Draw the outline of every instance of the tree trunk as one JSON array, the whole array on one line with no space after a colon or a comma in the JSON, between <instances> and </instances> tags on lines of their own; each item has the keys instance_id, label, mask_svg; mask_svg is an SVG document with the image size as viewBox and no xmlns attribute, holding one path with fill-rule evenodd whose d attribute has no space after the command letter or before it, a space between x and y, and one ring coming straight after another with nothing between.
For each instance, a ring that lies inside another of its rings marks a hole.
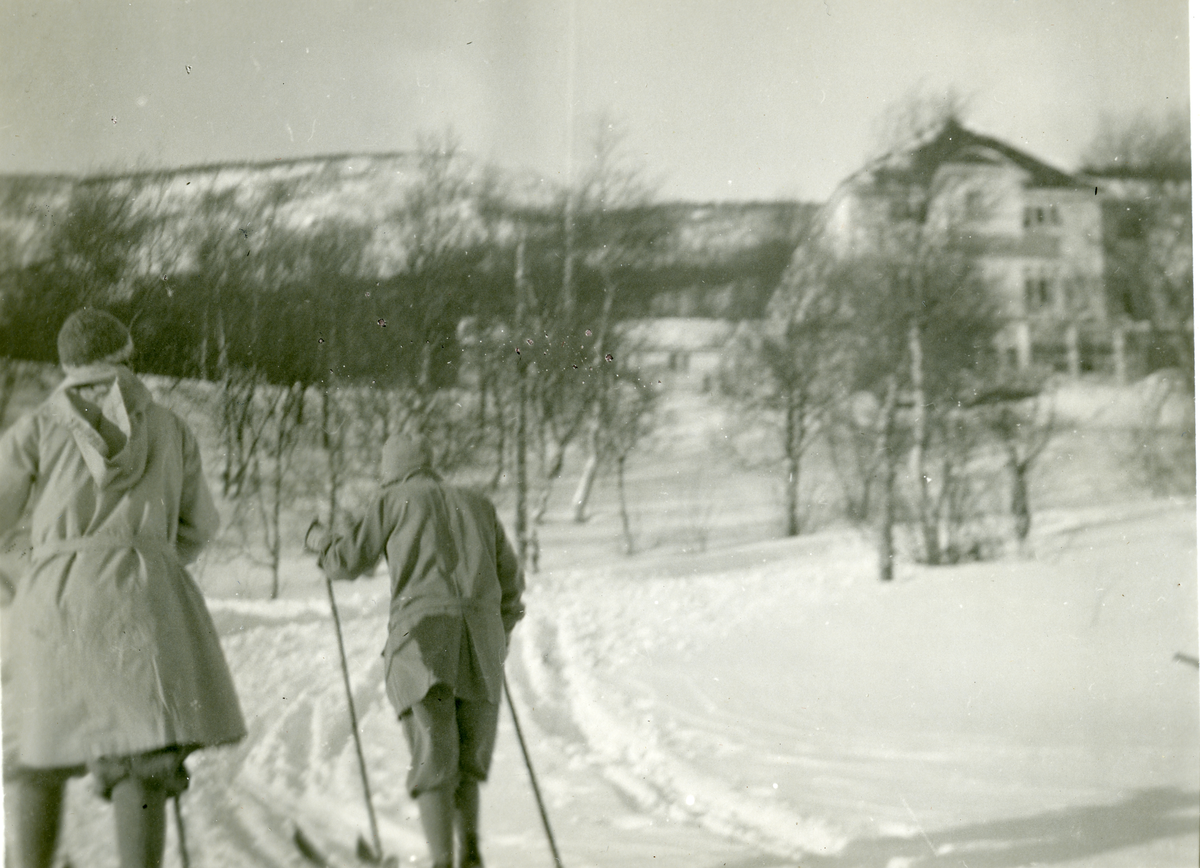
<instances>
[{"instance_id":1,"label":"tree trunk","mask_svg":"<svg viewBox=\"0 0 1200 868\"><path fill-rule=\"evenodd\" d=\"M881 581L892 581L894 574L894 537L893 532L895 505L895 461L892 453L897 397L897 379L892 375L889 379L881 414L878 447L880 460L877 465L881 471L881 504L878 528L878 541L877 546L879 577Z\"/></svg>"},{"instance_id":2,"label":"tree trunk","mask_svg":"<svg viewBox=\"0 0 1200 868\"><path fill-rule=\"evenodd\" d=\"M281 543L279 530L280 526L283 482L281 447L277 451L272 483L273 493L273 501L270 514L269 547L272 579L270 599L277 599L280 591L280 577Z\"/></svg>"},{"instance_id":3,"label":"tree trunk","mask_svg":"<svg viewBox=\"0 0 1200 868\"><path fill-rule=\"evenodd\" d=\"M508 441L509 426L499 395L492 392L492 402L495 407L494 417L497 429L497 436L495 454L495 465L493 475L490 481L490 489L494 491L498 488L504 472L506 452Z\"/></svg>"},{"instance_id":4,"label":"tree trunk","mask_svg":"<svg viewBox=\"0 0 1200 868\"><path fill-rule=\"evenodd\" d=\"M427 337L425 341L421 346L420 355L420 368L418 376L418 393L423 397L432 391L433 345Z\"/></svg>"},{"instance_id":5,"label":"tree trunk","mask_svg":"<svg viewBox=\"0 0 1200 868\"><path fill-rule=\"evenodd\" d=\"M1029 505L1027 476L1028 463L1014 460L1011 464L1013 476L1013 486L1011 504L1011 511L1014 518L1014 527L1018 542L1024 544L1031 528L1031 513Z\"/></svg>"},{"instance_id":6,"label":"tree trunk","mask_svg":"<svg viewBox=\"0 0 1200 868\"><path fill-rule=\"evenodd\" d=\"M608 331L617 286L604 270L604 300L594 346L593 365L599 377L599 392L593 396L594 405L588 441L588 457L573 499L574 521L580 524L586 520L587 505L600 464L601 430L605 423L604 410L608 391L611 387L605 356Z\"/></svg>"},{"instance_id":7,"label":"tree trunk","mask_svg":"<svg viewBox=\"0 0 1200 868\"><path fill-rule=\"evenodd\" d=\"M216 319L215 326L216 330L218 375L223 375L229 371L229 364L227 338L225 328L221 290L218 285L216 296Z\"/></svg>"},{"instance_id":8,"label":"tree trunk","mask_svg":"<svg viewBox=\"0 0 1200 868\"><path fill-rule=\"evenodd\" d=\"M270 600L278 599L280 587L280 574L281 546L280 531L283 490L283 457L285 450L285 431L288 424L288 408L285 400L281 399L277 409L276 428L276 440L274 452L271 484L272 492L272 499L267 530L267 540L272 578Z\"/></svg>"},{"instance_id":9,"label":"tree trunk","mask_svg":"<svg viewBox=\"0 0 1200 868\"><path fill-rule=\"evenodd\" d=\"M565 455L565 446L556 440L552 448L552 452L549 462L544 466L542 474L543 484L538 494L536 507L532 516L531 525L540 525L543 521L547 511L553 488L553 484L561 477Z\"/></svg>"},{"instance_id":10,"label":"tree trunk","mask_svg":"<svg viewBox=\"0 0 1200 868\"><path fill-rule=\"evenodd\" d=\"M785 413L785 429L784 438L786 474L785 487L786 536L790 537L797 536L800 532L801 524L799 514L799 496L798 492L800 465L799 445L797 441L798 426L792 397L789 393Z\"/></svg>"},{"instance_id":11,"label":"tree trunk","mask_svg":"<svg viewBox=\"0 0 1200 868\"><path fill-rule=\"evenodd\" d=\"M937 514L930 492L930 481L927 473L926 454L928 443L928 429L924 386L922 333L919 324L914 321L909 327L908 340L913 407L913 442L911 458L913 475L917 484L918 494L918 511L924 551L925 563L938 564L941 560L941 548Z\"/></svg>"},{"instance_id":12,"label":"tree trunk","mask_svg":"<svg viewBox=\"0 0 1200 868\"><path fill-rule=\"evenodd\" d=\"M1113 352L1114 375L1118 385L1125 385L1128 381L1126 338L1126 332L1124 323L1118 323L1113 330Z\"/></svg>"},{"instance_id":13,"label":"tree trunk","mask_svg":"<svg viewBox=\"0 0 1200 868\"><path fill-rule=\"evenodd\" d=\"M198 349L198 355L199 371L201 380L206 382L210 381L210 373L208 361L208 345L209 339L211 299L206 298L202 311L201 334L200 345Z\"/></svg>"},{"instance_id":14,"label":"tree trunk","mask_svg":"<svg viewBox=\"0 0 1200 868\"><path fill-rule=\"evenodd\" d=\"M587 506L590 495L599 467L599 427L601 423L597 412L589 434L589 447L588 454L582 474L573 497L573 518L576 523L583 523L587 517Z\"/></svg>"},{"instance_id":15,"label":"tree trunk","mask_svg":"<svg viewBox=\"0 0 1200 868\"><path fill-rule=\"evenodd\" d=\"M271 483L272 497L266 541L269 549L272 576L271 599L277 599L280 589L280 569L282 548L281 529L282 505L286 480L286 461L295 439L295 433L303 419L304 387L299 383L295 383L279 396L276 405L276 426Z\"/></svg>"},{"instance_id":16,"label":"tree trunk","mask_svg":"<svg viewBox=\"0 0 1200 868\"><path fill-rule=\"evenodd\" d=\"M784 419L784 463L788 478L784 480L784 500L787 526L786 533L789 537L796 537L800 532L800 424L796 398L790 389L785 396Z\"/></svg>"},{"instance_id":17,"label":"tree trunk","mask_svg":"<svg viewBox=\"0 0 1200 868\"><path fill-rule=\"evenodd\" d=\"M1081 375L1081 362L1078 325L1071 321L1065 328L1064 340L1066 349L1068 372L1072 379L1079 379Z\"/></svg>"},{"instance_id":18,"label":"tree trunk","mask_svg":"<svg viewBox=\"0 0 1200 868\"><path fill-rule=\"evenodd\" d=\"M222 474L222 494L226 497L239 493L244 476L241 431L244 424L244 407L239 407L238 392L231 373L226 371L223 377L223 385L221 397L222 405L222 422L224 445L224 462ZM253 391L244 404L251 406L253 402Z\"/></svg>"},{"instance_id":19,"label":"tree trunk","mask_svg":"<svg viewBox=\"0 0 1200 868\"><path fill-rule=\"evenodd\" d=\"M514 437L515 509L514 529L517 541L518 560L523 568L529 565L530 547L528 515L527 440L527 406L528 400L527 371L528 363L518 345L516 363L516 389ZM526 302L527 286L524 266L525 242L522 238L517 244L515 272L515 286L517 294L516 315L516 335L520 337L526 325L528 310Z\"/></svg>"},{"instance_id":20,"label":"tree trunk","mask_svg":"<svg viewBox=\"0 0 1200 868\"><path fill-rule=\"evenodd\" d=\"M616 466L618 501L626 552L627 556L634 554L636 546L632 531L625 490L625 466L626 456L622 454L617 457Z\"/></svg>"},{"instance_id":21,"label":"tree trunk","mask_svg":"<svg viewBox=\"0 0 1200 868\"><path fill-rule=\"evenodd\" d=\"M322 443L327 460L329 492L328 501L328 517L329 527L333 529L338 509L338 498L342 473L342 437L340 412L335 407L335 401L331 394L333 386L330 381L322 393ZM339 417L335 423L334 418L335 414Z\"/></svg>"},{"instance_id":22,"label":"tree trunk","mask_svg":"<svg viewBox=\"0 0 1200 868\"><path fill-rule=\"evenodd\" d=\"M0 431L4 426L4 418L16 388L22 363L16 359L8 358L0 358Z\"/></svg>"},{"instance_id":23,"label":"tree trunk","mask_svg":"<svg viewBox=\"0 0 1200 868\"><path fill-rule=\"evenodd\" d=\"M516 419L514 444L515 454L515 530L518 546L518 557L521 564L526 566L528 551L528 526L526 446L527 435L526 424L526 401L523 366L519 362L518 367L519 386L516 407Z\"/></svg>"},{"instance_id":24,"label":"tree trunk","mask_svg":"<svg viewBox=\"0 0 1200 868\"><path fill-rule=\"evenodd\" d=\"M564 262L562 282L561 310L564 321L570 323L573 317L575 305L574 271L575 223L575 197L573 193L568 192L564 210Z\"/></svg>"},{"instance_id":25,"label":"tree trunk","mask_svg":"<svg viewBox=\"0 0 1200 868\"><path fill-rule=\"evenodd\" d=\"M224 464L222 474L222 494L227 497L231 494L234 471L235 456L234 452L235 442L234 438L236 410L236 400L232 392L233 387L232 376L228 361L228 353L220 295L220 286L216 291L216 301L215 322L217 349L217 369L216 374L222 382L222 423L225 446Z\"/></svg>"}]
</instances>

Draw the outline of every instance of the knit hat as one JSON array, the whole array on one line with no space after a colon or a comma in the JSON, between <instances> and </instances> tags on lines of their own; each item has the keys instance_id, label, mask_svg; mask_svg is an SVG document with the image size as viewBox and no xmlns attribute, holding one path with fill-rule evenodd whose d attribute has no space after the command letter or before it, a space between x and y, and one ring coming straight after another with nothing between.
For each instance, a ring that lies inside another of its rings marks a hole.
<instances>
[{"instance_id":1,"label":"knit hat","mask_svg":"<svg viewBox=\"0 0 1200 868\"><path fill-rule=\"evenodd\" d=\"M394 434L384 443L381 459L381 471L385 481L401 480L414 471L423 467L432 467L432 454L428 442L424 437Z\"/></svg>"},{"instance_id":2,"label":"knit hat","mask_svg":"<svg viewBox=\"0 0 1200 868\"><path fill-rule=\"evenodd\" d=\"M127 361L133 354L133 345L130 332L122 322L107 312L91 308L81 308L72 313L63 324L58 334L57 345L60 364L65 368L75 368L103 362L118 363Z\"/></svg>"}]
</instances>

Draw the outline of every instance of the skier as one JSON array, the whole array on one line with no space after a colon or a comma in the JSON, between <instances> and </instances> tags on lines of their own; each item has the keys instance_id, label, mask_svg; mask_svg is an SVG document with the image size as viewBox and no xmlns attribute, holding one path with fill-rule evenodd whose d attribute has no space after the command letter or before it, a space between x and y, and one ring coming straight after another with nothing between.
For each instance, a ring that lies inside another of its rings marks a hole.
<instances>
[{"instance_id":1,"label":"skier","mask_svg":"<svg viewBox=\"0 0 1200 868\"><path fill-rule=\"evenodd\" d=\"M305 546L318 554L318 563L331 579L353 579L372 570L386 556L391 582L391 603L384 657L387 694L401 722L412 758L406 784L415 801L435 868L450 868L457 828L459 868L478 868L483 865L479 849L479 784L487 778L497 730L505 658L511 632L523 615L523 573L491 502L481 494L444 482L433 469L428 441L396 434L384 444L381 465L382 488L349 534L333 534L315 523L306 536Z\"/></svg>"},{"instance_id":2,"label":"skier","mask_svg":"<svg viewBox=\"0 0 1200 868\"><path fill-rule=\"evenodd\" d=\"M196 557L217 529L218 517L203 475L196 440L184 422L154 399L127 365L134 347L126 326L105 311L83 308L68 316L57 337L58 353L66 378L41 405L20 419L0 439L0 538L28 522L31 551L11 580L14 591L6 617L5 736L5 778L15 802L14 844L20 868L50 868L56 848L67 779L91 772L98 792L113 804L120 865L124 868L158 868L165 852L166 800L188 787L185 757L200 748L237 742L247 733L233 683L202 595L184 567Z\"/></svg>"}]
</instances>

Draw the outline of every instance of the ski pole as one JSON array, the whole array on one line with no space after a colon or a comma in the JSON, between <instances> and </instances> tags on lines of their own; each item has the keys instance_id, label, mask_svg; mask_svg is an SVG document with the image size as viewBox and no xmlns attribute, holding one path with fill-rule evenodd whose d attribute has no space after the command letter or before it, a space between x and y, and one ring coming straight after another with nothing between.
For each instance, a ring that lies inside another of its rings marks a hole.
<instances>
[{"instance_id":1,"label":"ski pole","mask_svg":"<svg viewBox=\"0 0 1200 868\"><path fill-rule=\"evenodd\" d=\"M377 863L381 861L383 853L381 840L378 828L358 726L358 720L356 714L339 616L331 579L326 577L325 582L327 590L337 638L340 660L350 719L367 809L374 848L373 861Z\"/></svg>"},{"instance_id":2,"label":"ski pole","mask_svg":"<svg viewBox=\"0 0 1200 868\"><path fill-rule=\"evenodd\" d=\"M507 680L505 674L503 680L504 693L525 764L531 781L532 788L549 845L556 868L563 868L562 863L555 842L537 780L523 735Z\"/></svg>"}]
</instances>

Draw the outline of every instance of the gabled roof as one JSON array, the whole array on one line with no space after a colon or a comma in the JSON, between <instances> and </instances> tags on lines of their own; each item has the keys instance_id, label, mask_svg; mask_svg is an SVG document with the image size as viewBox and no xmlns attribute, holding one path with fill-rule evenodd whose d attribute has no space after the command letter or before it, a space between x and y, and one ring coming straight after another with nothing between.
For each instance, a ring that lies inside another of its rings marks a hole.
<instances>
[{"instance_id":1,"label":"gabled roof","mask_svg":"<svg viewBox=\"0 0 1200 868\"><path fill-rule=\"evenodd\" d=\"M848 181L888 187L895 185L927 187L938 169L947 164L982 164L1015 166L1028 174L1028 186L1036 188L1087 187L1087 182L1060 170L1025 152L992 137L980 134L966 128L953 118L909 147L891 152L869 163L851 177Z\"/></svg>"}]
</instances>

